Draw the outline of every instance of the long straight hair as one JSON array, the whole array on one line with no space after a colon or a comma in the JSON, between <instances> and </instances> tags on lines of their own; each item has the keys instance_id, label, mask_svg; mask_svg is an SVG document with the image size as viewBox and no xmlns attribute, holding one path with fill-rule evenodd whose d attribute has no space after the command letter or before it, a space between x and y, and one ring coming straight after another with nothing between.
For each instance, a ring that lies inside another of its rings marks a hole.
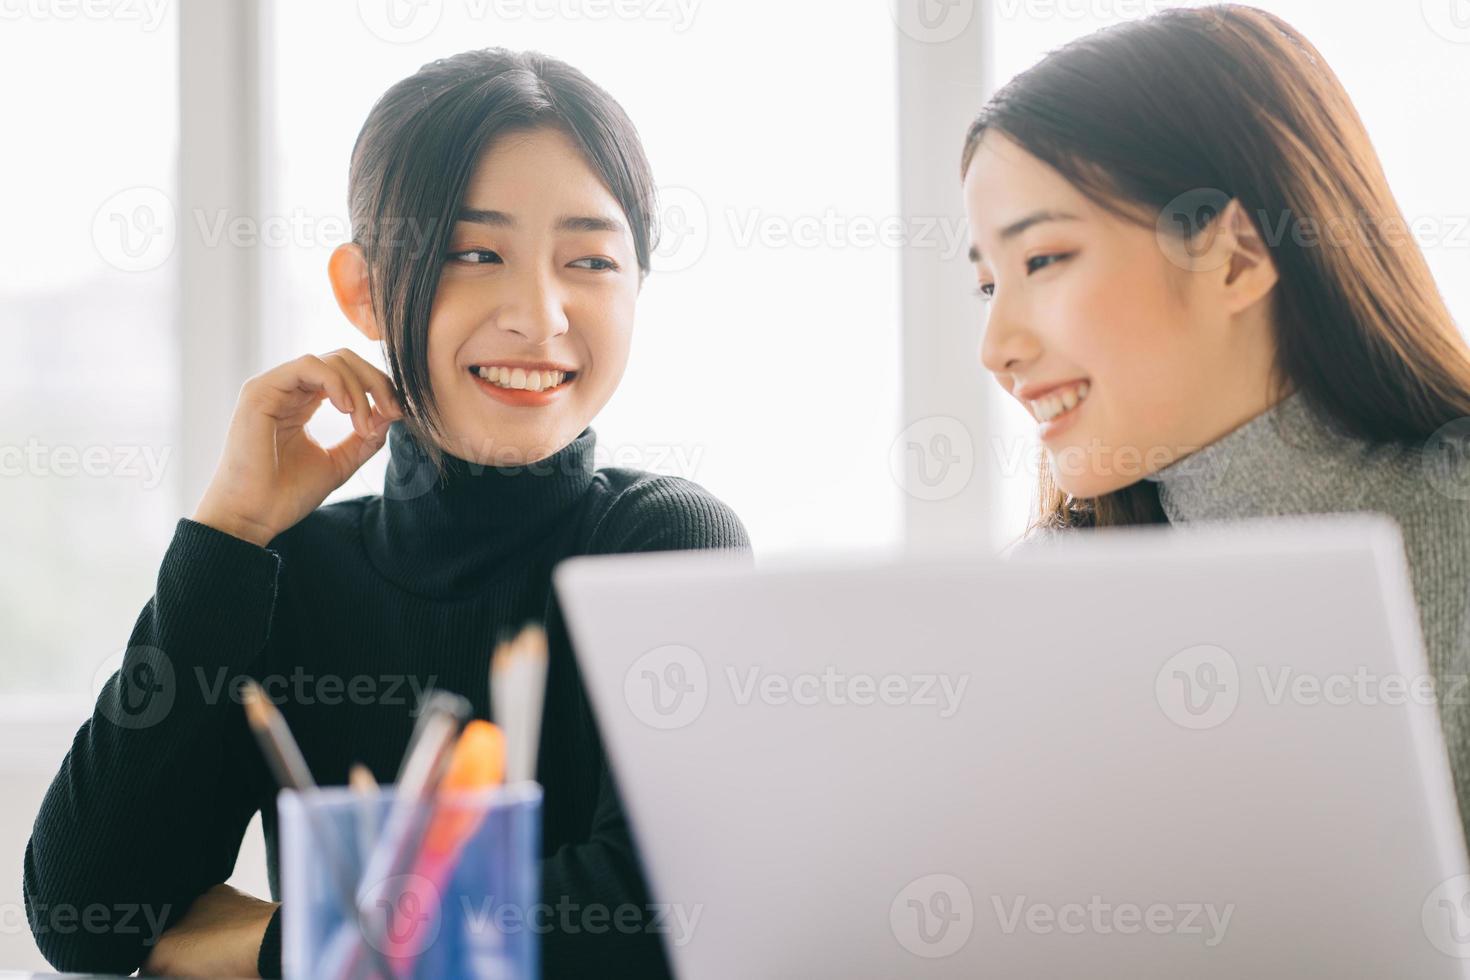
<instances>
[{"instance_id":1,"label":"long straight hair","mask_svg":"<svg viewBox=\"0 0 1470 980\"><path fill-rule=\"evenodd\" d=\"M999 90L970 126L960 170L966 172L984 135L994 129L1053 167L1089 198L1116 215L1192 239L1207 228L1225 201L1239 200L1267 244L1280 276L1272 297L1277 353L1272 382L1277 389L1299 391L1316 416L1338 431L1376 444L1421 445L1443 425L1470 415L1470 354L1408 229L1360 118L1342 85L1314 45L1280 18L1250 6L1226 5L1175 9L1094 33L1057 50ZM1043 464L1038 511L1030 529L1164 522L1155 481L1144 480L1097 498L1075 499L1058 488Z\"/></svg>"}]
</instances>

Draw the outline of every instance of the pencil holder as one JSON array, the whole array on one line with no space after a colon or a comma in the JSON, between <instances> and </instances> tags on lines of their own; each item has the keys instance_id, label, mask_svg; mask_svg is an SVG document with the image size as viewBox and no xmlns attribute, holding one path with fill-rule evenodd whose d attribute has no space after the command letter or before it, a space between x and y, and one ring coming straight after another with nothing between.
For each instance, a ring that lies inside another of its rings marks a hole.
<instances>
[{"instance_id":1,"label":"pencil holder","mask_svg":"<svg viewBox=\"0 0 1470 980\"><path fill-rule=\"evenodd\" d=\"M518 980L539 976L538 914L542 790L536 783L521 783L495 789L442 795L431 805L396 806L393 785L365 795L341 786L307 791L284 790L279 794L283 970L286 977L319 980L439 978Z\"/></svg>"}]
</instances>

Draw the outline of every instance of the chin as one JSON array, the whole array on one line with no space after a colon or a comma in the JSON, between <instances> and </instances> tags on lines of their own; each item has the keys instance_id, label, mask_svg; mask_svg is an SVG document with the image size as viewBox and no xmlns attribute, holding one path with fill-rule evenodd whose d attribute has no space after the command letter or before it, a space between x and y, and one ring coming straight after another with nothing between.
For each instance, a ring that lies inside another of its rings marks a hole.
<instances>
[{"instance_id":1,"label":"chin","mask_svg":"<svg viewBox=\"0 0 1470 980\"><path fill-rule=\"evenodd\" d=\"M527 465L551 455L575 437L580 428L564 439L559 439L559 435L566 427L550 420L498 421L479 416L471 419L445 421L450 434L449 444L443 447L449 454L474 464L496 467L511 467Z\"/></svg>"},{"instance_id":2,"label":"chin","mask_svg":"<svg viewBox=\"0 0 1470 980\"><path fill-rule=\"evenodd\" d=\"M553 455L574 440L582 428L564 420L537 420L524 422L518 426L499 430L499 437L496 443L498 455L505 461L498 465L530 465Z\"/></svg>"},{"instance_id":3,"label":"chin","mask_svg":"<svg viewBox=\"0 0 1470 980\"><path fill-rule=\"evenodd\" d=\"M1118 464L1084 453L1081 447L1063 447L1056 451L1047 451L1047 461L1052 482L1065 493L1075 498L1083 499L1099 497L1120 490L1137 482L1147 474L1142 467Z\"/></svg>"}]
</instances>

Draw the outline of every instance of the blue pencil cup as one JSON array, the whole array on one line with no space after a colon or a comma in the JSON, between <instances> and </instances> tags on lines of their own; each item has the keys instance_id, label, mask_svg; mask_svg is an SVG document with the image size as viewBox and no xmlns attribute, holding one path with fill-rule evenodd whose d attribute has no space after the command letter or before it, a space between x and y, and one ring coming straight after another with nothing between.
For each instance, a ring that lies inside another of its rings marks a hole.
<instances>
[{"instance_id":1,"label":"blue pencil cup","mask_svg":"<svg viewBox=\"0 0 1470 980\"><path fill-rule=\"evenodd\" d=\"M475 978L479 980L529 980L539 975L539 948L535 912L539 899L542 789L536 783L521 783L491 790L441 795L434 803L409 810L412 847L398 847L391 873L374 882L362 878L376 849L396 850L385 829L394 800L392 785L366 795L339 786L303 792L284 790L279 794L283 970L286 977L316 980L416 980L420 978Z\"/></svg>"}]
</instances>

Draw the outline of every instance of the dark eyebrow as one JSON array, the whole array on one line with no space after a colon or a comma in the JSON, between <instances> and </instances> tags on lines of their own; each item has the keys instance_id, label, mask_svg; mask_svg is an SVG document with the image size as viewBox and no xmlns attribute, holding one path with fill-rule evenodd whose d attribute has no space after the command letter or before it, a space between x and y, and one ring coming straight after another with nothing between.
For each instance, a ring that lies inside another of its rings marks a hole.
<instances>
[{"instance_id":1,"label":"dark eyebrow","mask_svg":"<svg viewBox=\"0 0 1470 980\"><path fill-rule=\"evenodd\" d=\"M1014 238L1035 225L1051 221L1075 221L1080 220L1077 216L1069 213L1046 210L1040 210L1026 216L1008 225L1000 231L999 237L1004 242ZM981 259L981 252L973 245L968 252L971 263L978 263Z\"/></svg>"},{"instance_id":2,"label":"dark eyebrow","mask_svg":"<svg viewBox=\"0 0 1470 980\"><path fill-rule=\"evenodd\" d=\"M557 230L576 232L604 232L619 233L624 230L621 223L611 218L592 216L568 216L560 219L557 223ZM502 211L462 208L458 215L458 221L510 228L516 227L516 219L511 215Z\"/></svg>"},{"instance_id":3,"label":"dark eyebrow","mask_svg":"<svg viewBox=\"0 0 1470 980\"><path fill-rule=\"evenodd\" d=\"M463 222L492 225L498 227L514 227L516 223L515 218L504 212L489 210L461 208L456 221Z\"/></svg>"},{"instance_id":4,"label":"dark eyebrow","mask_svg":"<svg viewBox=\"0 0 1470 980\"><path fill-rule=\"evenodd\" d=\"M601 232L622 233L623 225L616 220L604 217L588 216L562 217L557 224L558 230L578 232Z\"/></svg>"}]
</instances>

